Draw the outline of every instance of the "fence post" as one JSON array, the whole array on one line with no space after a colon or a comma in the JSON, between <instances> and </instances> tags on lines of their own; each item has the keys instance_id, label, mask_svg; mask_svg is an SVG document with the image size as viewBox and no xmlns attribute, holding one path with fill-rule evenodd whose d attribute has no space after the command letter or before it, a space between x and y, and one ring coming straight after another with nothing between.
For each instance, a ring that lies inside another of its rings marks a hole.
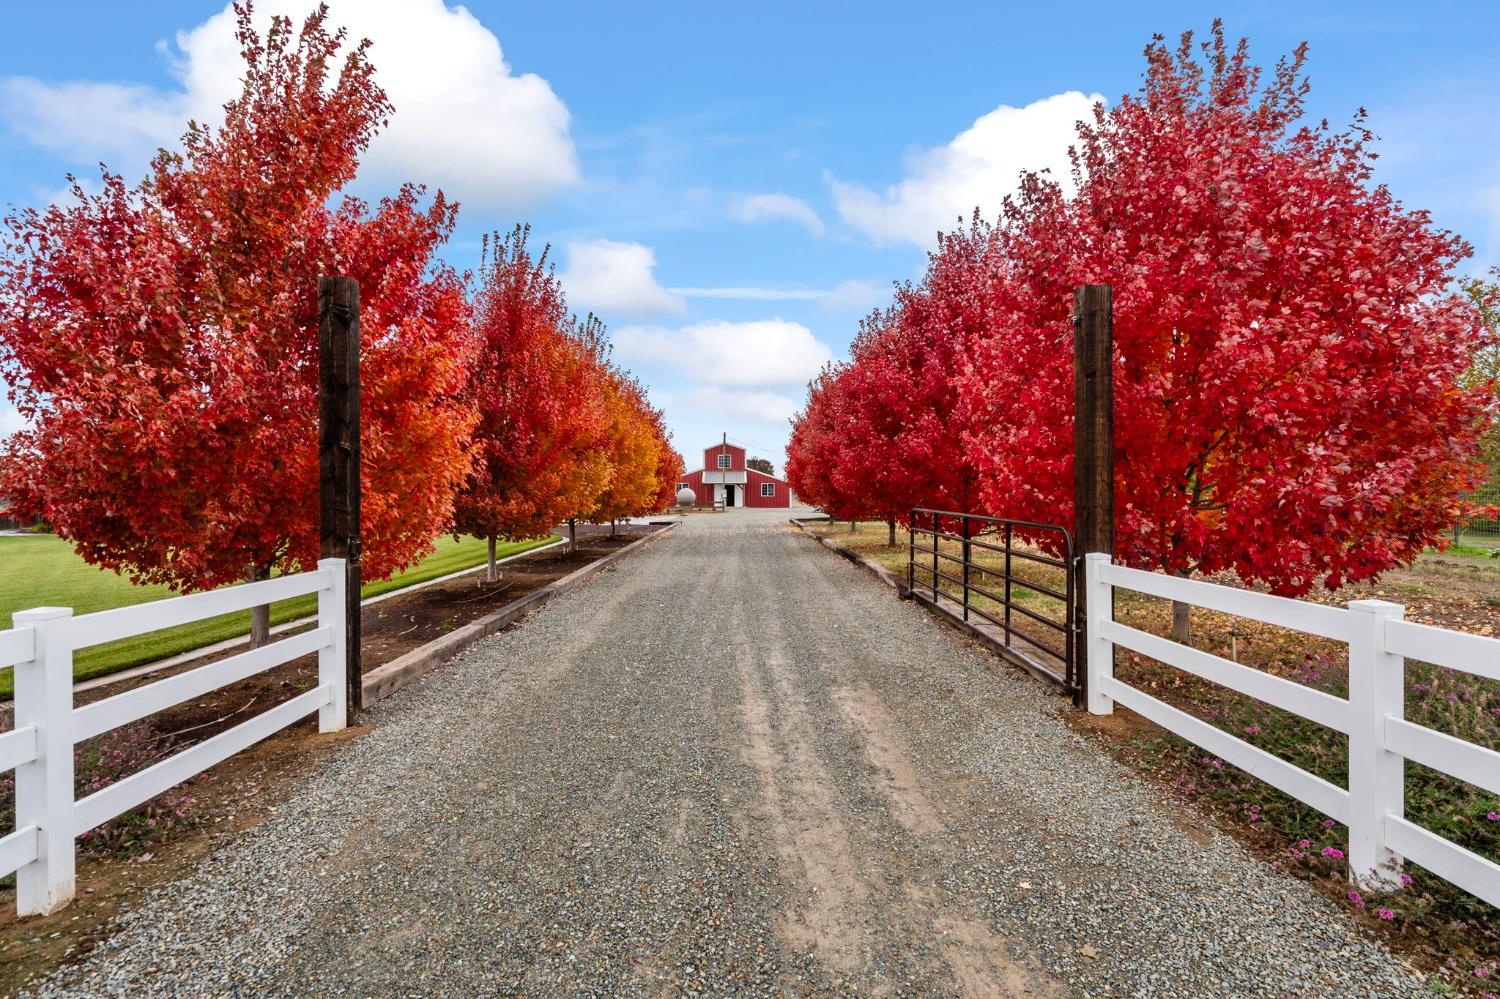
<instances>
[{"instance_id":1,"label":"fence post","mask_svg":"<svg viewBox=\"0 0 1500 999\"><path fill-rule=\"evenodd\" d=\"M1113 382L1112 286L1103 284L1081 286L1075 290L1073 307L1075 403L1075 552L1113 554L1114 528L1113 499ZM1075 706L1082 706L1086 697L1088 667L1086 658L1084 664L1071 664ZM1087 605L1092 595L1075 575L1075 593L1083 597L1084 607L1076 609L1074 626L1086 624L1093 609ZM1075 654L1087 657L1092 651L1092 641L1085 635L1085 641L1077 644ZM1083 575L1083 565L1077 562L1070 571Z\"/></svg>"},{"instance_id":2,"label":"fence post","mask_svg":"<svg viewBox=\"0 0 1500 999\"><path fill-rule=\"evenodd\" d=\"M1004 594L1005 598L1004 615L1004 643L1008 648L1012 643L1012 601L1013 597L1012 582L1012 559L1013 525L1007 522L1005 528L1004 581L1005 585Z\"/></svg>"},{"instance_id":3,"label":"fence post","mask_svg":"<svg viewBox=\"0 0 1500 999\"><path fill-rule=\"evenodd\" d=\"M1385 845L1384 820L1387 813L1399 817L1404 815L1404 758L1385 749L1384 727L1387 716L1404 716L1404 659L1387 651L1385 632L1387 622L1404 618L1403 606L1380 600L1359 600L1350 602L1352 629L1349 646L1349 679L1350 727L1348 742L1349 858L1351 877L1359 886L1374 890L1396 888L1402 859Z\"/></svg>"},{"instance_id":4,"label":"fence post","mask_svg":"<svg viewBox=\"0 0 1500 999\"><path fill-rule=\"evenodd\" d=\"M345 560L340 558L325 558L318 561L318 569L328 574L328 582L317 593L318 628L330 628L331 638L318 652L318 683L330 689L333 699L319 710L319 732L340 731L347 727L348 705L348 688L346 680L346 660L347 568Z\"/></svg>"},{"instance_id":5,"label":"fence post","mask_svg":"<svg viewBox=\"0 0 1500 999\"><path fill-rule=\"evenodd\" d=\"M969 517L966 513L962 518L962 522L963 592L963 618L966 623L969 619L970 600L971 530L971 522Z\"/></svg>"},{"instance_id":6,"label":"fence post","mask_svg":"<svg viewBox=\"0 0 1500 999\"><path fill-rule=\"evenodd\" d=\"M916 525L916 512L915 507L909 514L908 528L909 540L909 551L907 588L906 597L910 599L914 586L915 535Z\"/></svg>"},{"instance_id":7,"label":"fence post","mask_svg":"<svg viewBox=\"0 0 1500 999\"><path fill-rule=\"evenodd\" d=\"M32 628L35 653L31 662L14 667L14 727L34 726L37 731L37 758L16 768L15 789L16 828L37 827L37 858L17 871L17 903L19 915L45 915L58 910L74 898L76 887L74 811L74 748L71 725L73 705L72 648L65 630L73 611L68 608L42 607L14 613L14 626Z\"/></svg>"},{"instance_id":8,"label":"fence post","mask_svg":"<svg viewBox=\"0 0 1500 999\"><path fill-rule=\"evenodd\" d=\"M319 439L320 555L345 559L345 681L348 706L356 711L362 706L360 537L361 485L360 460L360 286L355 278L324 276L318 281L319 352Z\"/></svg>"},{"instance_id":9,"label":"fence post","mask_svg":"<svg viewBox=\"0 0 1500 999\"><path fill-rule=\"evenodd\" d=\"M1089 552L1084 555L1085 574L1084 587L1084 601L1087 617L1084 637L1088 647L1084 650L1087 672L1085 688L1088 712L1097 715L1113 714L1114 701L1101 691L1100 678L1113 676L1113 643L1101 634L1100 623L1112 617L1113 587L1102 579L1101 569L1111 562L1110 555L1100 552Z\"/></svg>"},{"instance_id":10,"label":"fence post","mask_svg":"<svg viewBox=\"0 0 1500 999\"><path fill-rule=\"evenodd\" d=\"M932 568L932 592L934 607L940 607L939 568L940 531L940 515L934 510L932 520L932 543L933 547Z\"/></svg>"}]
</instances>

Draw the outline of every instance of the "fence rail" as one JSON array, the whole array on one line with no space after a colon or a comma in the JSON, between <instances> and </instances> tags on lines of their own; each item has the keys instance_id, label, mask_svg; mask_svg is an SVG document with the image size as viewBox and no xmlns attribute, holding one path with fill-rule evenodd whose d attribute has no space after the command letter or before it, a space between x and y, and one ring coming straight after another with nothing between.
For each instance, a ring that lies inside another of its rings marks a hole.
<instances>
[{"instance_id":1,"label":"fence rail","mask_svg":"<svg viewBox=\"0 0 1500 999\"><path fill-rule=\"evenodd\" d=\"M343 559L324 559L315 571L75 617L65 608L38 608L14 614L14 628L0 632L0 667L14 667L15 728L0 735L0 770L15 770L16 830L0 838L0 875L17 874L17 909L21 915L51 913L74 898L77 836L133 808L312 713L318 712L320 731L337 731L347 724L345 661L346 572ZM73 655L80 649L315 592L318 597L318 621L315 629L78 708L73 704ZM78 743L313 652L319 656L317 687L80 800L75 800L74 749Z\"/></svg>"},{"instance_id":2,"label":"fence rail","mask_svg":"<svg viewBox=\"0 0 1500 999\"><path fill-rule=\"evenodd\" d=\"M1404 815L1404 765L1407 760L1500 794L1500 753L1404 719L1405 659L1410 658L1491 679L1500 679L1500 640L1406 622L1402 606L1378 600L1360 600L1337 608L1112 565L1107 554L1085 555L1088 709L1095 714L1110 714L1115 701L1348 826L1350 873L1362 887L1396 889L1401 864L1408 859L1493 905L1500 906L1500 865L1407 820ZM1349 698L1344 700L1122 624L1113 618L1113 593L1116 588L1167 598L1343 642L1349 649ZM1114 647L1126 648L1348 735L1348 788L1338 787L1117 679L1112 672Z\"/></svg>"},{"instance_id":3,"label":"fence rail","mask_svg":"<svg viewBox=\"0 0 1500 999\"><path fill-rule=\"evenodd\" d=\"M1032 670L1066 690L1076 691L1079 682L1076 648L1078 630L1073 535L1063 526L917 507L909 515L908 595L968 625L976 618L998 630L1003 646ZM1017 562L1059 571L1062 578L1054 585L1017 574ZM1038 593L1061 605L1055 616L1039 612L1021 602L1020 594ZM1017 538L1050 537L1062 553L1059 557L1017 545ZM1000 556L999 564L988 564L975 558L975 550ZM976 603L977 596L1000 608L995 613ZM942 550L944 541L957 544L957 554ZM1030 623L1029 628L1018 627L1018 618ZM953 593L943 587L944 582L952 584Z\"/></svg>"}]
</instances>

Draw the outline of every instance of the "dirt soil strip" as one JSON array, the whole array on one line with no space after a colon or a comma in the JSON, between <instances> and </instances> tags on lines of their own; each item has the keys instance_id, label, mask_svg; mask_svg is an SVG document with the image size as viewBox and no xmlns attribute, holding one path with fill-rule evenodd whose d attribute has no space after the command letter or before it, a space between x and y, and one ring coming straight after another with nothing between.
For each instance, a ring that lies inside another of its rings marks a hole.
<instances>
[{"instance_id":1,"label":"dirt soil strip","mask_svg":"<svg viewBox=\"0 0 1500 999\"><path fill-rule=\"evenodd\" d=\"M120 930L83 963L35 990L40 995L740 995L1418 997L1425 985L1327 899L1270 869L1222 835L1185 825L1183 815L1061 723L1061 702L1018 671L991 672L992 657L921 609L895 600L868 576L806 544L777 511L747 511L687 520L668 537L557 598L522 626L484 640L370 711L371 731L331 752L268 819L135 907Z\"/></svg>"},{"instance_id":2,"label":"dirt soil strip","mask_svg":"<svg viewBox=\"0 0 1500 999\"><path fill-rule=\"evenodd\" d=\"M808 518L795 518L790 518L789 523L825 547L876 576L882 582L904 596L907 585L884 567L861 556L830 538L825 537L808 528L805 522ZM816 518L811 522L828 523L825 518Z\"/></svg>"}]
</instances>

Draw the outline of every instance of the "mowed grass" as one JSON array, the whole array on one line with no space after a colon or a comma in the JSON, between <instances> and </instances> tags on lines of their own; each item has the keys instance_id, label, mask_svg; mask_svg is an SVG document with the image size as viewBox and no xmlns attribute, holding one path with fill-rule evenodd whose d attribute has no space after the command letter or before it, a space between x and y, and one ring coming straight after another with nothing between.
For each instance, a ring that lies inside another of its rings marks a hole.
<instances>
[{"instance_id":1,"label":"mowed grass","mask_svg":"<svg viewBox=\"0 0 1500 999\"><path fill-rule=\"evenodd\" d=\"M70 543L50 535L0 537L0 628L10 628L14 612L40 606L71 607L75 615L144 603L177 595L163 586L136 586L123 576L87 564L75 554ZM75 680L108 674L249 633L249 612L238 612L79 651L74 659ZM436 542L436 552L410 569L387 580L371 582L361 588L365 598L484 564L487 544L481 539L443 537ZM316 596L311 594L271 605L272 626L315 613ZM497 557L506 557L546 543L550 537L497 545ZM0 669L0 697L9 698L13 689L12 669Z\"/></svg>"}]
</instances>

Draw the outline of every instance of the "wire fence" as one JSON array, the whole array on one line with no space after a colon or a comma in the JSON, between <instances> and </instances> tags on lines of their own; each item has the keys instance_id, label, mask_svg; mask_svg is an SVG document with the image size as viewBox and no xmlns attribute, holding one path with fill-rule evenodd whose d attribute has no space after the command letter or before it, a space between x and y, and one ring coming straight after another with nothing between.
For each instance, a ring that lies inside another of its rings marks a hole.
<instances>
[{"instance_id":1,"label":"wire fence","mask_svg":"<svg viewBox=\"0 0 1500 999\"><path fill-rule=\"evenodd\" d=\"M1467 495L1466 499L1488 509L1482 515L1455 526L1452 533L1455 542L1500 548L1500 483L1493 482Z\"/></svg>"}]
</instances>

